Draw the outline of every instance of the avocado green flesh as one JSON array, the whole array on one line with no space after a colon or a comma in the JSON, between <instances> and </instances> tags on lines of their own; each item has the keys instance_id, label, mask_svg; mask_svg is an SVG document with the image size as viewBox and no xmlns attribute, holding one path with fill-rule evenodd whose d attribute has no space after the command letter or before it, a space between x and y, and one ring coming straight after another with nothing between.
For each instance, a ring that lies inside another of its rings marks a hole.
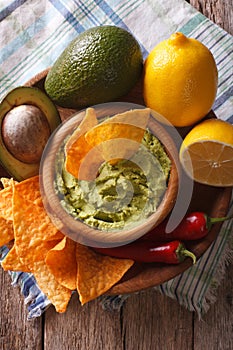
<instances>
[{"instance_id":1,"label":"avocado green flesh","mask_svg":"<svg viewBox=\"0 0 233 350\"><path fill-rule=\"evenodd\" d=\"M57 128L61 121L59 114L55 106L51 100L47 97L45 93L38 89L33 87L28 87L22 86L14 89L10 92L7 95L3 100L0 105L0 128L2 129L2 123L5 116L10 110L17 106L24 105L33 105L39 108L43 112L47 119L50 129L51 133ZM4 143L2 136L2 131L1 131L0 136L0 162L9 174L17 180L20 181L27 178L39 174L39 163L32 164L28 164L18 160L8 151Z\"/></svg>"},{"instance_id":2,"label":"avocado green flesh","mask_svg":"<svg viewBox=\"0 0 233 350\"><path fill-rule=\"evenodd\" d=\"M70 44L59 57L48 74L45 81L45 90L54 102L61 106L71 108L77 108L84 107L114 100L128 93L136 83L142 73L143 61L141 50L139 45L135 38L128 32L118 27L112 26L104 26L92 28L82 33L75 39Z\"/></svg>"},{"instance_id":3,"label":"avocado green flesh","mask_svg":"<svg viewBox=\"0 0 233 350\"><path fill-rule=\"evenodd\" d=\"M112 166L106 162L100 167L98 177L93 181L81 181L75 178L64 169L62 157L58 163L58 168L56 172L56 189L64 209L76 219L83 221L88 225L103 230L109 231L132 227L144 220L157 209L166 188L171 166L170 160L157 138L147 131L144 136L142 143L139 149L130 160L125 159Z\"/></svg>"}]
</instances>

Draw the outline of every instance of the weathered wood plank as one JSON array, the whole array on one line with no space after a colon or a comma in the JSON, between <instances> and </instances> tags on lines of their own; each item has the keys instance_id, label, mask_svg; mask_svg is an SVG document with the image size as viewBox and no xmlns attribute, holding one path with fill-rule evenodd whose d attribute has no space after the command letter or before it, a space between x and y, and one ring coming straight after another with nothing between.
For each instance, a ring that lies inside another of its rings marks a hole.
<instances>
[{"instance_id":1,"label":"weathered wood plank","mask_svg":"<svg viewBox=\"0 0 233 350\"><path fill-rule=\"evenodd\" d=\"M190 4L192 5L199 11L214 22L220 26L228 32L233 35L233 0L189 0Z\"/></svg>"},{"instance_id":2,"label":"weathered wood plank","mask_svg":"<svg viewBox=\"0 0 233 350\"><path fill-rule=\"evenodd\" d=\"M233 349L233 270L230 266L227 271L226 275L217 292L217 302L213 304L207 314L202 317L204 318L200 321L195 318L194 327L194 350L210 349L213 350L228 350Z\"/></svg>"},{"instance_id":3,"label":"weathered wood plank","mask_svg":"<svg viewBox=\"0 0 233 350\"><path fill-rule=\"evenodd\" d=\"M38 319L30 321L27 321L27 314L22 296L18 287L14 288L11 285L11 280L9 274L0 269L0 298L1 302L0 317L0 350L42 350L42 319Z\"/></svg>"},{"instance_id":4,"label":"weathered wood plank","mask_svg":"<svg viewBox=\"0 0 233 350\"><path fill-rule=\"evenodd\" d=\"M227 271L226 275L222 283L217 292L217 301L210 309L200 322L195 316L194 327L194 350L210 349L213 350L228 350L233 348L232 332L233 322L233 301L233 271L231 266ZM231 34L233 34L233 0L190 0L190 3L198 10L224 29Z\"/></svg>"},{"instance_id":5,"label":"weathered wood plank","mask_svg":"<svg viewBox=\"0 0 233 350\"><path fill-rule=\"evenodd\" d=\"M67 312L63 314L57 314L52 306L47 311L45 317L44 342L44 350L71 350L75 349L82 350L123 350L122 341L121 320L121 316L119 312L105 312L99 302L96 300L85 305L81 306L76 293L74 294L69 305Z\"/></svg>"},{"instance_id":6,"label":"weathered wood plank","mask_svg":"<svg viewBox=\"0 0 233 350\"><path fill-rule=\"evenodd\" d=\"M177 302L153 290L149 290L132 296L127 300L123 310L123 315L124 349L129 350L159 350L163 349L170 350L179 349L192 350L193 338L192 330L193 314L177 304Z\"/></svg>"},{"instance_id":7,"label":"weathered wood plank","mask_svg":"<svg viewBox=\"0 0 233 350\"><path fill-rule=\"evenodd\" d=\"M98 302L94 302L81 308L74 296L66 315L57 315L52 308L46 313L45 324L45 350L54 350L58 348L62 350L66 350L76 348L81 349L132 350L182 349L193 350L193 345L195 345L195 350L204 349L203 343L203 339L208 339L208 348L214 349L215 338L219 338L218 334L221 333L221 342L217 342L218 346L223 342L226 322L230 322L230 307L227 315L222 307L224 298L231 297L228 291L229 285L225 282L219 292L217 301L201 322L195 318L195 338L193 332L193 314L181 307L174 301L151 290L140 294L131 296L127 301L120 314L116 313L110 314L102 310ZM215 21L230 32L230 16L226 15L224 9L228 8L228 3L223 5L218 1L214 3L210 0L204 1L191 1L191 3L211 19ZM225 342L225 346L217 348L223 350L230 349L229 343ZM202 325L206 322L208 329ZM212 334L216 334L213 339ZM229 324L227 329L230 330ZM206 334L210 334L207 338Z\"/></svg>"},{"instance_id":8,"label":"weathered wood plank","mask_svg":"<svg viewBox=\"0 0 233 350\"><path fill-rule=\"evenodd\" d=\"M57 315L52 307L46 313L44 339L41 331L42 327L42 318L30 322L26 320L27 313L19 289L11 287L10 277L0 269L0 350L39 350L43 349L42 341L44 341L44 350L69 350L73 349L84 350L103 350L140 350L175 349L200 350L204 349L223 350L229 350L233 348L232 339L232 326L233 322L232 303L233 275L231 266L217 294L217 301L200 322L195 316L194 327L194 339L192 328L192 320L193 314L179 306L175 301L151 291L144 292L130 297L127 301L121 313L110 313L103 311L97 300L83 307L80 306L74 294L66 315ZM191 4L230 33L233 34L233 0L190 0Z\"/></svg>"}]
</instances>

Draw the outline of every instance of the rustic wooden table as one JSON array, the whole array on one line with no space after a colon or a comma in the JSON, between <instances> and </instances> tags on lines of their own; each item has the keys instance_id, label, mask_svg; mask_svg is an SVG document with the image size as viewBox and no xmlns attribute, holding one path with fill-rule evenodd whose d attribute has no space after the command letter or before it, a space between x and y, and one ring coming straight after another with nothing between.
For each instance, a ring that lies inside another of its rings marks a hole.
<instances>
[{"instance_id":1,"label":"rustic wooden table","mask_svg":"<svg viewBox=\"0 0 233 350\"><path fill-rule=\"evenodd\" d=\"M26 312L23 299L18 288L13 288L8 274L0 268L0 350L71 350L75 349L82 350L171 350L175 349L188 350L208 349L213 350L231 350L233 346L232 339L233 315L232 310L233 270L229 267L217 293L217 300L200 322L196 315L179 306L176 302L152 290L148 290L132 296L128 299L120 312L109 313L103 310L97 301L91 302L82 308L77 300L77 295L74 295L66 313L61 315L55 313L53 307L49 308L41 318L30 321L26 320ZM233 18L232 14L233 0L190 0L191 5L233 35Z\"/></svg>"}]
</instances>

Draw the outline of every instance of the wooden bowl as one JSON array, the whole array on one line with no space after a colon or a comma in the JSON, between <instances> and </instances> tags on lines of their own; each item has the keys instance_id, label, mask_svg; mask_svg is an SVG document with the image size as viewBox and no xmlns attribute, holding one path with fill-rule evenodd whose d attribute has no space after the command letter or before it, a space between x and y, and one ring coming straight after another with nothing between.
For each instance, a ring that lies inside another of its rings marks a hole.
<instances>
[{"instance_id":1,"label":"wooden bowl","mask_svg":"<svg viewBox=\"0 0 233 350\"><path fill-rule=\"evenodd\" d=\"M108 232L88 226L84 222L77 220L64 209L54 186L54 173L60 170L56 167L58 157L64 159L64 140L71 135L73 131L85 116L85 110L82 111L77 112L70 118L60 126L52 136L46 147L41 160L40 172L41 178L41 189L43 193L44 203L46 209L52 220L59 230L75 241L90 246L99 246L103 247L110 246L119 246L133 241L139 238L148 232L162 221L170 212L174 205L178 191L178 177L179 165L177 148L167 131L150 115L148 126L150 132L156 136L164 146L167 154L171 161L171 168L167 186L161 201L156 211L145 220L141 221L134 227L120 230L108 231ZM128 103L113 102L98 105L94 107L98 119L101 120L107 116L111 116L131 110L138 109L139 105Z\"/></svg>"},{"instance_id":2,"label":"wooden bowl","mask_svg":"<svg viewBox=\"0 0 233 350\"><path fill-rule=\"evenodd\" d=\"M178 265L152 264L154 263L147 264L135 263L131 269L126 273L122 279L107 292L107 294L112 295L130 293L146 289L163 283L177 276L189 268L192 264L191 259L186 259L185 261ZM221 217L226 215L229 207L232 189L230 188L220 188L194 183L191 200L187 211L203 211L213 217ZM218 223L213 226L206 237L200 240L186 243L187 248L191 250L198 258L203 255L216 238L223 223ZM143 105L142 89L141 80L138 83L130 93L119 100ZM45 70L37 75L25 84L28 86L35 86L43 90L44 90L44 83L48 70ZM58 107L62 120L65 120L77 111L75 110ZM179 128L178 131L183 138L190 129L190 128ZM216 117L212 111L205 117L210 118ZM6 172L2 169L0 175L5 176Z\"/></svg>"}]
</instances>

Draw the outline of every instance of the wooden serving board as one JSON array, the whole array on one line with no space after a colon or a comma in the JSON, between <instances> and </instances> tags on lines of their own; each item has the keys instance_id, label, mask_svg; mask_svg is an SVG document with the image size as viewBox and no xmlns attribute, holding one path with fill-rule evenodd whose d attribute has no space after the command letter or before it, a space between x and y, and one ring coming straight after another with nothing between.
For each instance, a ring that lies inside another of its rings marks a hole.
<instances>
[{"instance_id":1,"label":"wooden serving board","mask_svg":"<svg viewBox=\"0 0 233 350\"><path fill-rule=\"evenodd\" d=\"M146 289L158 285L167 281L182 273L192 265L191 259L187 259L179 265L169 265L152 263L148 264L136 263L134 265L117 284L110 289L106 294L110 295L130 293ZM232 189L230 188L218 188L195 183L194 186L191 202L188 211L203 211L213 217L221 217L226 215L227 213L230 201ZM216 239L222 224L220 223L214 225L206 237L198 241L186 242L187 248L191 250L198 258L202 256L211 244ZM144 105L142 94L142 89L141 80L138 83L130 93L119 101L129 102ZM43 90L44 90L44 81L48 71L47 69L34 77L24 85L31 86L35 86ZM61 120L65 120L78 110L57 107L61 116ZM183 136L191 129L189 128L181 128L177 131ZM0 168L0 176L6 176L6 171L2 168ZM208 114L207 118L211 118L215 117L212 111Z\"/></svg>"}]
</instances>

